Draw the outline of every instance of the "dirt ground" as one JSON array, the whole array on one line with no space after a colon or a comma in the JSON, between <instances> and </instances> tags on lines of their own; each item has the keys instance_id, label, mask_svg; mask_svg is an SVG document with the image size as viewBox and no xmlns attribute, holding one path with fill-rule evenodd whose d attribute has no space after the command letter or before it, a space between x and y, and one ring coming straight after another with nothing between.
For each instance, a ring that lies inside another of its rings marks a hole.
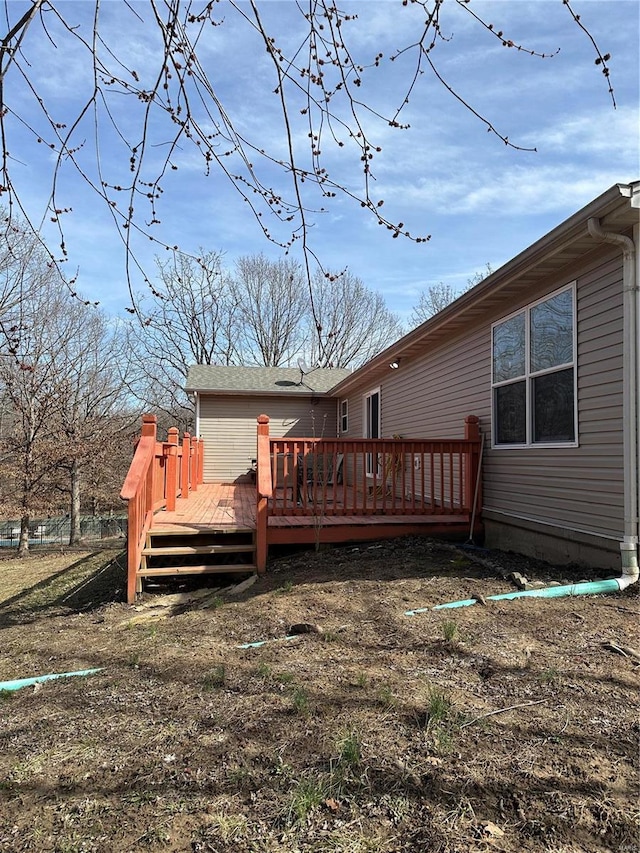
<instances>
[{"instance_id":1,"label":"dirt ground","mask_svg":"<svg viewBox=\"0 0 640 853\"><path fill-rule=\"evenodd\" d=\"M638 750L638 587L614 595L492 602L459 609L404 615L410 609L513 590L506 574L515 569L534 579L580 580L585 575L503 554L463 551L427 539L414 539L285 555L271 561L269 575L239 594L183 588L148 591L134 609L123 603L124 556L114 551L34 556L0 561L0 680L100 667L97 674L48 682L0 695L0 850L69 853L125 851L190 851L194 853L473 853L481 851L571 853L638 852ZM321 629L284 639L297 622ZM265 640L263 645L242 649L241 644ZM628 648L624 655L607 643Z\"/></svg>"}]
</instances>

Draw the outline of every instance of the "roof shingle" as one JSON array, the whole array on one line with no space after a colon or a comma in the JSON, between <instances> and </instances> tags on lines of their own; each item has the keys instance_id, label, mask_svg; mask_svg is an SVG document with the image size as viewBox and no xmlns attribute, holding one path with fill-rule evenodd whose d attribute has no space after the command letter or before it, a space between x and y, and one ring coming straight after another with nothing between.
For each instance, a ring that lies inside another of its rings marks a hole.
<instances>
[{"instance_id":1,"label":"roof shingle","mask_svg":"<svg viewBox=\"0 0 640 853\"><path fill-rule=\"evenodd\" d=\"M349 369L337 368L315 368L303 374L299 368L194 365L189 368L185 388L186 392L249 394L294 394L307 395L315 393L325 393L351 373Z\"/></svg>"}]
</instances>

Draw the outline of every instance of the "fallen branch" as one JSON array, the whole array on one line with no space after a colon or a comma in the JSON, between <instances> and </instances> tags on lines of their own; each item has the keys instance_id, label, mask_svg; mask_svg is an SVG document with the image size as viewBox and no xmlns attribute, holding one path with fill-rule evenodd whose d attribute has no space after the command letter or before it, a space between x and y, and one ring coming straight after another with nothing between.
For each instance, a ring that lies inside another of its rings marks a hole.
<instances>
[{"instance_id":1,"label":"fallen branch","mask_svg":"<svg viewBox=\"0 0 640 853\"><path fill-rule=\"evenodd\" d=\"M548 701L548 698L539 700L522 703L491 711L481 715L465 723L460 726L461 729L476 723L481 720L490 716L495 715L516 709L541 704Z\"/></svg>"},{"instance_id":2,"label":"fallen branch","mask_svg":"<svg viewBox=\"0 0 640 853\"><path fill-rule=\"evenodd\" d=\"M640 652L628 646L619 645L611 641L603 641L602 646L608 650L613 651L626 657L632 657L636 660L640 661Z\"/></svg>"}]
</instances>

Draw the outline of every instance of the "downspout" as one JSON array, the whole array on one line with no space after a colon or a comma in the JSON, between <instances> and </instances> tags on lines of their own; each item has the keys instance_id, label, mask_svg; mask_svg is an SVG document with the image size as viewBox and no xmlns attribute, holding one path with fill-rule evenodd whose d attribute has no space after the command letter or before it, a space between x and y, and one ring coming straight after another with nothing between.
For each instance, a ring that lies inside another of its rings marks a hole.
<instances>
[{"instance_id":1,"label":"downspout","mask_svg":"<svg viewBox=\"0 0 640 853\"><path fill-rule=\"evenodd\" d=\"M624 235L603 230L598 218L590 218L587 223L589 233L593 238L616 245L622 249L623 257L623 456L624 496L624 527L623 540L620 544L622 574L617 578L492 595L486 600L511 600L528 597L542 597L546 598L598 594L621 591L638 581L640 574L638 559L638 547L640 531L639 512L639 478L640 468L638 430L640 425L638 381L640 377L640 345L638 338L640 331L640 296L638 290L640 274L635 267L639 260L634 240ZM424 607L406 611L405 616L412 616L429 611L470 606L477 603L477 599L472 598L429 607ZM634 237L640 240L640 225L634 227Z\"/></svg>"},{"instance_id":2,"label":"downspout","mask_svg":"<svg viewBox=\"0 0 640 853\"><path fill-rule=\"evenodd\" d=\"M599 218L590 218L587 223L589 234L594 238L620 247L623 255L623 463L624 485L624 537L620 544L622 569L622 576L617 579L621 590L638 581L640 571L638 561L639 523L639 452L638 441L639 417L638 382L640 375L640 347L638 341L638 334L640 330L640 304L636 271L637 256L634 240L625 235L603 230Z\"/></svg>"}]
</instances>

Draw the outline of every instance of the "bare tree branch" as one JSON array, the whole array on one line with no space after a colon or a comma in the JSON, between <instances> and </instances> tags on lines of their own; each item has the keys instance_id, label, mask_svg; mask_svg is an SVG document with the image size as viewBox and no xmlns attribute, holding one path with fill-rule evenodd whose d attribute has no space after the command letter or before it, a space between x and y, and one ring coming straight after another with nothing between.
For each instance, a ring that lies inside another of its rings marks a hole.
<instances>
[{"instance_id":1,"label":"bare tree branch","mask_svg":"<svg viewBox=\"0 0 640 853\"><path fill-rule=\"evenodd\" d=\"M357 44L366 20L340 9L330 0L308 0L287 9L299 17L285 33L258 0L207 2L197 8L191 0L145 0L134 5L122 0L76 4L53 0L32 0L28 7L4 0L6 31L0 42L0 189L11 218L21 213L42 241L44 219L29 210L13 157L16 133L27 133L48 153L51 163L46 216L58 229L58 248L49 247L50 259L63 264L69 256L65 235L65 218L73 214L61 176L75 175L106 207L122 243L132 312L143 322L138 293L140 281L154 294L154 284L139 255L141 241L153 241L157 247L176 251L178 246L162 238L160 209L165 182L180 166L179 159L187 148L199 158L206 176L216 173L234 188L263 235L286 251L300 249L319 352L328 347L311 283L315 266L323 266L313 246L312 223L338 195L365 209L392 237L427 242L428 234L415 234L401 221L384 215L384 200L375 191L374 165L383 148L377 140L384 131L405 132L410 126L400 120L416 89L434 79L494 135L511 148L524 149L443 75L435 50L452 51L449 16L463 9L481 36L494 40L531 60L550 60L559 47L542 53L505 34L502 27L484 19L464 0L397 0L397 10L414 28L415 36L389 54ZM208 55L220 29L233 25L258 39L266 51L272 74L271 91L278 100L282 133L275 144L250 136L220 93L222 76ZM375 76L403 55L414 59L392 109L383 108L376 98ZM45 90L43 75L61 56L78 64L73 96L62 106ZM567 0L557 0L567 6L574 25L587 35L613 98L608 61L591 32ZM143 68L137 68L126 48L129 30L143 33L149 48ZM119 155L119 165L107 168L104 151ZM47 41L48 53L32 54ZM75 276L67 276L73 293Z\"/></svg>"}]
</instances>

